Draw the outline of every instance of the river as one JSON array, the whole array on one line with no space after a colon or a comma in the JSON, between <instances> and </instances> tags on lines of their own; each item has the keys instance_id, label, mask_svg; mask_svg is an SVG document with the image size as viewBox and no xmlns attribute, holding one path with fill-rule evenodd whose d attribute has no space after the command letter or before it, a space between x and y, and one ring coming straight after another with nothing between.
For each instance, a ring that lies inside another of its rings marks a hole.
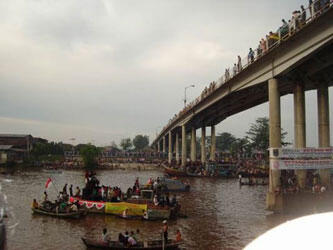
<instances>
[{"instance_id":1,"label":"river","mask_svg":"<svg viewBox=\"0 0 333 250\"><path fill-rule=\"evenodd\" d=\"M268 186L244 186L240 187L236 179L189 178L188 180L191 185L191 191L187 193L181 193L177 197L188 217L169 222L169 238L174 238L177 228L181 231L184 242L183 249L241 249L248 243L264 232L288 219L288 216L272 215L265 210L265 197ZM29 170L31 171L16 172L12 175L2 176L1 180L2 192L6 194L9 210L8 223L10 227L7 237L7 249L86 249L80 238L85 237L91 237L100 238L102 229L106 227L111 233L113 238L117 237L118 233L139 228L143 238L152 239L160 237L161 222L123 220L109 215L101 215L91 214L79 220L65 220L39 215L32 215L30 207L33 198L41 199L45 183L50 174L41 170ZM97 178L104 184L121 187L124 191L134 183L136 176L144 183L151 177L161 176L163 172L155 171L118 170L108 171L97 171ZM84 171L63 171L62 173L52 174L51 176L55 184L49 188L49 198L56 197L56 188L61 189L66 182L70 185L84 187Z\"/></svg>"}]
</instances>

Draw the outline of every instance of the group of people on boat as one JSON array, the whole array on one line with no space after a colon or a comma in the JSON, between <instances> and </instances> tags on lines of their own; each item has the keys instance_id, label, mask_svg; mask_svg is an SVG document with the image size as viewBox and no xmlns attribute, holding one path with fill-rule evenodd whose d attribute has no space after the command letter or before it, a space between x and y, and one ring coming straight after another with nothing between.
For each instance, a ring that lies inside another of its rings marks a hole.
<instances>
[{"instance_id":1,"label":"group of people on boat","mask_svg":"<svg viewBox=\"0 0 333 250\"><path fill-rule=\"evenodd\" d=\"M237 174L238 172L239 183L242 185L264 185L268 184L268 169L266 169L251 167L250 168L242 167L243 168L239 168Z\"/></svg>"},{"instance_id":2,"label":"group of people on boat","mask_svg":"<svg viewBox=\"0 0 333 250\"><path fill-rule=\"evenodd\" d=\"M123 198L123 194L120 188L116 186L114 187L102 185L100 185L100 181L96 178L96 173L95 173L91 171L90 172L86 172L85 177L85 182L86 184L82 191L82 195L83 196L79 197L85 200L96 201L120 202Z\"/></svg>"},{"instance_id":3,"label":"group of people on boat","mask_svg":"<svg viewBox=\"0 0 333 250\"><path fill-rule=\"evenodd\" d=\"M285 193L296 193L300 191L299 183L298 183L296 174L294 170L283 170L281 171L280 182L281 186L279 191ZM321 184L321 180L318 171L312 171L308 170L306 174L305 181L305 185L304 189L309 191L313 193L322 193L326 191L327 190L326 186Z\"/></svg>"},{"instance_id":4,"label":"group of people on boat","mask_svg":"<svg viewBox=\"0 0 333 250\"><path fill-rule=\"evenodd\" d=\"M136 229L136 232L132 231L125 231L124 233L120 232L118 235L118 239L117 243L122 246L127 247L132 247L138 245L139 242L142 242L140 231L139 229ZM167 220L164 220L162 226L162 241L164 241L166 245L168 241L168 229L169 229ZM103 228L101 240L106 244L110 244L111 240L111 234L112 233L108 232L107 228ZM175 241L176 243L180 243L182 241L182 237L179 229L177 229L176 233L176 237Z\"/></svg>"},{"instance_id":5,"label":"group of people on boat","mask_svg":"<svg viewBox=\"0 0 333 250\"><path fill-rule=\"evenodd\" d=\"M57 199L53 202L49 200L48 195L46 191L44 191L43 195L42 202L39 204L36 199L33 199L32 206L33 209L37 209L53 213L71 213L78 212L80 208L80 205L78 201L73 202L69 202L69 196L67 193L67 189L64 188L68 187L66 183L62 192L59 192Z\"/></svg>"}]
</instances>

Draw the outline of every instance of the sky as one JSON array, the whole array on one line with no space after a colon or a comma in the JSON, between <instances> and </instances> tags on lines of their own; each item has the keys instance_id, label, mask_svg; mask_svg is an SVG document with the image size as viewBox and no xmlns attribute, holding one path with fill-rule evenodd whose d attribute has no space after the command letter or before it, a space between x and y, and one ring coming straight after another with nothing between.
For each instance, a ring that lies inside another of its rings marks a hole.
<instances>
[{"instance_id":1,"label":"sky","mask_svg":"<svg viewBox=\"0 0 333 250\"><path fill-rule=\"evenodd\" d=\"M210 0L204 1L186 0L152 1L64 0L0 0L0 133L30 134L50 140L76 144L90 142L101 146L110 145L112 141L119 143L122 138L133 137L138 134L149 135L151 141L173 115L183 107L184 87L194 84L187 92L188 101L196 98L207 85L221 76L225 68L231 66L236 60L237 55L246 56L249 47L256 47L260 39L267 33L278 28L282 18L289 19L293 10L308 2L304 0L256 1ZM228 132L240 137L244 136L250 125L259 117L268 116L268 104L263 104L228 118L217 126L217 132ZM316 91L306 92L307 146L317 146L317 128ZM293 143L293 108L292 95L287 95L281 99L282 126L288 133L288 140ZM333 109L330 104L330 116L332 125ZM333 92L331 87L329 92L332 104Z\"/></svg>"}]
</instances>

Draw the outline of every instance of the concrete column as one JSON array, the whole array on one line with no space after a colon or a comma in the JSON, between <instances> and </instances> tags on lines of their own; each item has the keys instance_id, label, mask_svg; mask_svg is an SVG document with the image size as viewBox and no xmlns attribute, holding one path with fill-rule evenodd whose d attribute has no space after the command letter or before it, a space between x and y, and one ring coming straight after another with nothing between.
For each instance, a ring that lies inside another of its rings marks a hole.
<instances>
[{"instance_id":1,"label":"concrete column","mask_svg":"<svg viewBox=\"0 0 333 250\"><path fill-rule=\"evenodd\" d=\"M204 165L206 161L206 150L205 146L206 134L206 129L204 125L201 129L201 161Z\"/></svg>"},{"instance_id":2,"label":"concrete column","mask_svg":"<svg viewBox=\"0 0 333 250\"><path fill-rule=\"evenodd\" d=\"M306 146L306 122L305 115L306 117L305 110L305 94L303 84L299 83L298 82L295 86L294 91L294 134L295 148L305 148ZM298 183L299 188L304 189L305 187L306 179L306 175L307 171L305 170L296 170L297 181Z\"/></svg>"},{"instance_id":3,"label":"concrete column","mask_svg":"<svg viewBox=\"0 0 333 250\"><path fill-rule=\"evenodd\" d=\"M168 134L168 147L169 145L168 150L168 160L169 164L171 164L172 158L172 137L171 130Z\"/></svg>"},{"instance_id":4,"label":"concrete column","mask_svg":"<svg viewBox=\"0 0 333 250\"><path fill-rule=\"evenodd\" d=\"M318 137L319 147L330 147L330 140L329 111L329 107L328 88L327 84L321 84L318 89L317 92L318 114ZM330 185L330 170L328 169L321 169L319 172L320 176L321 184L326 186L327 187L331 186Z\"/></svg>"},{"instance_id":5,"label":"concrete column","mask_svg":"<svg viewBox=\"0 0 333 250\"><path fill-rule=\"evenodd\" d=\"M192 162L196 161L196 129L193 127L192 126L191 133L191 161L194 161Z\"/></svg>"},{"instance_id":6,"label":"concrete column","mask_svg":"<svg viewBox=\"0 0 333 250\"><path fill-rule=\"evenodd\" d=\"M185 125L182 125L182 154L181 165L184 170L186 166L187 155L186 148L187 150L186 141L186 130Z\"/></svg>"},{"instance_id":7,"label":"concrete column","mask_svg":"<svg viewBox=\"0 0 333 250\"><path fill-rule=\"evenodd\" d=\"M163 138L162 144L163 142L162 147L163 153L166 153L166 139L164 135Z\"/></svg>"},{"instance_id":8,"label":"concrete column","mask_svg":"<svg viewBox=\"0 0 333 250\"><path fill-rule=\"evenodd\" d=\"M280 102L280 95L278 87L278 80L273 78L268 81L269 107L269 143L270 147L277 148L281 148L281 125ZM275 169L269 169L269 189L267 194L266 205L267 209L275 211L282 209L282 195L277 192L276 193L277 189L280 185L280 171Z\"/></svg>"},{"instance_id":9,"label":"concrete column","mask_svg":"<svg viewBox=\"0 0 333 250\"><path fill-rule=\"evenodd\" d=\"M175 151L177 165L179 162L179 135L180 134L176 133L175 146Z\"/></svg>"},{"instance_id":10,"label":"concrete column","mask_svg":"<svg viewBox=\"0 0 333 250\"><path fill-rule=\"evenodd\" d=\"M160 141L158 141L157 144L157 150L159 154L160 152Z\"/></svg>"},{"instance_id":11,"label":"concrete column","mask_svg":"<svg viewBox=\"0 0 333 250\"><path fill-rule=\"evenodd\" d=\"M214 125L212 126L211 127L211 146L210 159L211 161L215 161L216 144L216 142L215 127Z\"/></svg>"}]
</instances>

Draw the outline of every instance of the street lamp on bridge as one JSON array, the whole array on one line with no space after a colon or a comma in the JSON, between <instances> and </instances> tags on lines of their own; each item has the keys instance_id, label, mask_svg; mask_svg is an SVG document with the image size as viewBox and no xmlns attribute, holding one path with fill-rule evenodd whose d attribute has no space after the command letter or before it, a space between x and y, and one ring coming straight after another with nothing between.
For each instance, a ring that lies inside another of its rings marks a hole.
<instances>
[{"instance_id":1,"label":"street lamp on bridge","mask_svg":"<svg viewBox=\"0 0 333 250\"><path fill-rule=\"evenodd\" d=\"M195 85L191 84L193 85L188 85L190 86L185 87L184 94L184 107L186 107L186 92L188 88L195 87Z\"/></svg>"}]
</instances>

